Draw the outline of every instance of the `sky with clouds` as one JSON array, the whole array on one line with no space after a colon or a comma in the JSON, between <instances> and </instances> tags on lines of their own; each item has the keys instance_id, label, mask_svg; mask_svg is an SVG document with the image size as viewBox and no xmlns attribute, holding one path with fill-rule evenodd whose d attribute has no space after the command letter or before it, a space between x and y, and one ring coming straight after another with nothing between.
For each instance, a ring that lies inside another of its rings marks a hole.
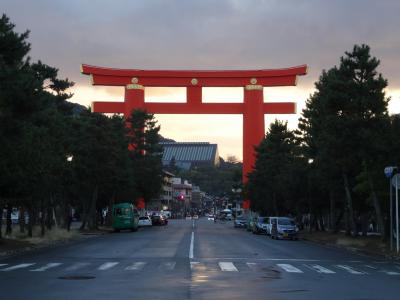
<instances>
[{"instance_id":1,"label":"sky with clouds","mask_svg":"<svg viewBox=\"0 0 400 300\"><path fill-rule=\"evenodd\" d=\"M80 74L81 63L116 68L158 69L258 69L281 68L307 64L309 68L308 75L300 77L296 87L264 88L265 101L297 101L298 115L266 115L266 126L276 118L288 121L290 127L294 128L302 108L322 70L336 65L345 51L350 51L354 44L369 44L374 56L381 60L379 70L389 82L387 93L392 98L389 108L391 113L400 113L400 16L400 1L396 0L318 0L190 0L67 0L34 0L1 0L1 9L16 25L16 30L20 32L30 29L31 56L59 69L60 77L67 77L75 82L72 101L87 105L94 101L122 101L124 88L91 87L88 77ZM164 136L181 141L206 141L218 143L221 156L233 155L242 158L242 116L157 115ZM185 89L146 88L146 98L150 101L184 101ZM240 89L217 90L209 89L203 92L204 101L242 101L243 93Z\"/></svg>"}]
</instances>

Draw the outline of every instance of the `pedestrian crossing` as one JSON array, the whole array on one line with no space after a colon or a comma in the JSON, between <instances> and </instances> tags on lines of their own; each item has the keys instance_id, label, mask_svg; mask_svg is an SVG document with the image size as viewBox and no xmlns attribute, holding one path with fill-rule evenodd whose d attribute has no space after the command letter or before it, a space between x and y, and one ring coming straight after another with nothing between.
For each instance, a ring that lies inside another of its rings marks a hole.
<instances>
[{"instance_id":1,"label":"pedestrian crossing","mask_svg":"<svg viewBox=\"0 0 400 300\"><path fill-rule=\"evenodd\" d=\"M189 265L192 272L219 272L229 274L248 272L263 272L266 268L275 270L285 274L299 275L307 273L321 274L329 276L333 276L339 274L345 274L359 276L377 275L400 276L400 265L394 264L381 264L375 265L359 263L339 264L309 264L301 262L297 263L278 263L233 261L190 261ZM189 262L183 261L163 261L159 262L149 261L136 261L130 262L126 261L88 262L67 262L69 263L55 262L40 263L34 262L23 262L15 264L0 263L0 279L2 273L27 271L32 272L45 272L58 271L62 272L89 271L97 271L101 272L114 271L130 272L151 271L158 270L167 272L171 272L179 268L186 268Z\"/></svg>"}]
</instances>

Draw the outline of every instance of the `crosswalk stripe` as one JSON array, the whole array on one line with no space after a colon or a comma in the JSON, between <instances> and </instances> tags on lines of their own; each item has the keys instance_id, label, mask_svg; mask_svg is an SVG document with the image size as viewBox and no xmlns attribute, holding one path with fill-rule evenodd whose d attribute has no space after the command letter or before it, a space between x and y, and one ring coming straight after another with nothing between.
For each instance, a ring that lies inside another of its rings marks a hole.
<instances>
[{"instance_id":1,"label":"crosswalk stripe","mask_svg":"<svg viewBox=\"0 0 400 300\"><path fill-rule=\"evenodd\" d=\"M42 272L55 267L62 265L62 263L49 263L44 266L36 269L31 270L29 271L36 272Z\"/></svg>"},{"instance_id":2,"label":"crosswalk stripe","mask_svg":"<svg viewBox=\"0 0 400 300\"><path fill-rule=\"evenodd\" d=\"M313 270L317 271L319 273L329 274L333 274L337 272L335 272L322 266L318 265L309 265L309 267Z\"/></svg>"},{"instance_id":3,"label":"crosswalk stripe","mask_svg":"<svg viewBox=\"0 0 400 300\"><path fill-rule=\"evenodd\" d=\"M336 265L336 267L346 271L352 274L357 275L363 275L368 273L364 272L358 271L354 269L349 266L345 265Z\"/></svg>"},{"instance_id":4,"label":"crosswalk stripe","mask_svg":"<svg viewBox=\"0 0 400 300\"><path fill-rule=\"evenodd\" d=\"M75 271L79 269L83 268L89 265L90 265L90 263L84 262L80 262L76 263L70 266L65 269L67 271Z\"/></svg>"},{"instance_id":5,"label":"crosswalk stripe","mask_svg":"<svg viewBox=\"0 0 400 300\"><path fill-rule=\"evenodd\" d=\"M400 275L400 273L398 272L391 271L385 270L384 270L382 272L388 275L394 275L395 276Z\"/></svg>"},{"instance_id":6,"label":"crosswalk stripe","mask_svg":"<svg viewBox=\"0 0 400 300\"><path fill-rule=\"evenodd\" d=\"M1 271L13 271L13 270L25 268L31 266L35 264L36 263L22 263L24 264L20 264L13 266L3 269L0 270Z\"/></svg>"},{"instance_id":7,"label":"crosswalk stripe","mask_svg":"<svg viewBox=\"0 0 400 300\"><path fill-rule=\"evenodd\" d=\"M257 271L257 263L247 262L246 264L251 270L256 271Z\"/></svg>"},{"instance_id":8,"label":"crosswalk stripe","mask_svg":"<svg viewBox=\"0 0 400 300\"><path fill-rule=\"evenodd\" d=\"M131 265L125 268L125 270L142 270L146 264L146 262L136 262Z\"/></svg>"},{"instance_id":9,"label":"crosswalk stripe","mask_svg":"<svg viewBox=\"0 0 400 300\"><path fill-rule=\"evenodd\" d=\"M171 271L172 270L175 268L176 262L165 262L161 264L160 267L161 268L165 270Z\"/></svg>"},{"instance_id":10,"label":"crosswalk stripe","mask_svg":"<svg viewBox=\"0 0 400 300\"><path fill-rule=\"evenodd\" d=\"M107 270L112 268L118 264L120 263L118 262L107 262L98 267L98 270Z\"/></svg>"},{"instance_id":11,"label":"crosswalk stripe","mask_svg":"<svg viewBox=\"0 0 400 300\"><path fill-rule=\"evenodd\" d=\"M190 267L192 270L201 263L199 262L195 262L191 261L190 263Z\"/></svg>"},{"instance_id":12,"label":"crosswalk stripe","mask_svg":"<svg viewBox=\"0 0 400 300\"><path fill-rule=\"evenodd\" d=\"M287 272L292 273L302 273L304 272L299 269L289 264L277 264L277 266L278 266Z\"/></svg>"},{"instance_id":13,"label":"crosswalk stripe","mask_svg":"<svg viewBox=\"0 0 400 300\"><path fill-rule=\"evenodd\" d=\"M218 263L221 270L222 271L235 272L239 271L238 270L232 262L220 262Z\"/></svg>"}]
</instances>

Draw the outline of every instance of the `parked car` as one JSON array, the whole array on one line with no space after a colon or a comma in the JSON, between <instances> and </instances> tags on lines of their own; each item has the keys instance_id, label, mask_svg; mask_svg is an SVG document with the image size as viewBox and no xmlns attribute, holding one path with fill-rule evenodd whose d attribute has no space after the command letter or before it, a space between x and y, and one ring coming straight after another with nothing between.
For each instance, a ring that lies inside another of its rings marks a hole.
<instances>
[{"instance_id":1,"label":"parked car","mask_svg":"<svg viewBox=\"0 0 400 300\"><path fill-rule=\"evenodd\" d=\"M252 227L252 232L255 234L267 234L268 217L257 217L255 221L253 226Z\"/></svg>"},{"instance_id":2,"label":"parked car","mask_svg":"<svg viewBox=\"0 0 400 300\"><path fill-rule=\"evenodd\" d=\"M155 225L160 225L158 226L167 225L168 223L167 217L166 219L163 215L153 215L151 216L152 224Z\"/></svg>"},{"instance_id":3,"label":"parked car","mask_svg":"<svg viewBox=\"0 0 400 300\"><path fill-rule=\"evenodd\" d=\"M141 216L143 217L139 217L139 223L138 223L140 227L152 226L152 221L150 217L148 216Z\"/></svg>"},{"instance_id":4,"label":"parked car","mask_svg":"<svg viewBox=\"0 0 400 300\"><path fill-rule=\"evenodd\" d=\"M272 222L271 237L273 239L288 239L297 240L298 238L298 232L299 230L295 223L295 222L292 218L284 217L275 217L277 218L273 218Z\"/></svg>"},{"instance_id":5,"label":"parked car","mask_svg":"<svg viewBox=\"0 0 400 300\"><path fill-rule=\"evenodd\" d=\"M237 217L234 221L234 227L237 228L244 228L246 227L246 223L247 221L245 217L241 216Z\"/></svg>"}]
</instances>

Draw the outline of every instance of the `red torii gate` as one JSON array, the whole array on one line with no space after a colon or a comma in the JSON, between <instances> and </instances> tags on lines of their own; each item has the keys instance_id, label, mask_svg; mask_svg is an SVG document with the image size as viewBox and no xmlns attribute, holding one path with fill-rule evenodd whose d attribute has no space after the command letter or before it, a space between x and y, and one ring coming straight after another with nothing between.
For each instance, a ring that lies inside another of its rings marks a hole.
<instances>
[{"instance_id":1,"label":"red torii gate","mask_svg":"<svg viewBox=\"0 0 400 300\"><path fill-rule=\"evenodd\" d=\"M263 87L284 86L295 86L299 75L306 75L308 66L304 65L285 69L253 70L227 70L223 71L197 70L147 70L106 68L87 65L81 65L82 74L90 75L92 85L113 86L125 86L125 102L93 102L92 108L93 112L106 113L123 113L125 117L129 116L132 110L139 108L144 109L150 113L159 114L243 114L243 182L247 182L247 175L252 169L255 162L254 146L258 145L265 135L264 114L291 114L296 113L296 106L295 102L264 103L263 96ZM186 87L187 103L145 103L144 90L145 86L152 87ZM202 87L244 87L244 103L202 103Z\"/></svg>"}]
</instances>

